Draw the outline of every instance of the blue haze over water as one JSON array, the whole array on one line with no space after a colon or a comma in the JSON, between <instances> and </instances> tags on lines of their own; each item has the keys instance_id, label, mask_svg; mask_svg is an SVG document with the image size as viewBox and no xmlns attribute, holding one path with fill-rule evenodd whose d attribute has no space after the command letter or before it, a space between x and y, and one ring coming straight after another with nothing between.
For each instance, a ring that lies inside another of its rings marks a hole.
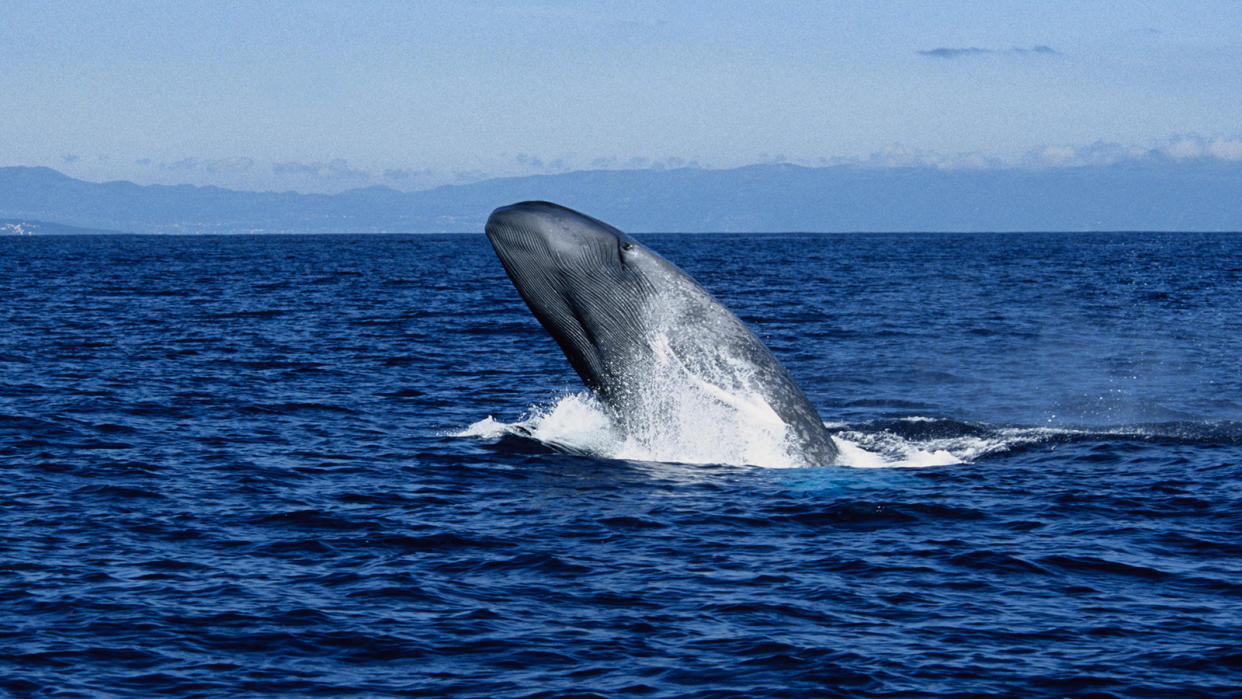
<instances>
[{"instance_id":1,"label":"blue haze over water","mask_svg":"<svg viewBox=\"0 0 1242 699\"><path fill-rule=\"evenodd\" d=\"M1242 235L1174 234L648 235L639 238L686 270L749 323L783 361L853 456L853 465L797 469L633 461L563 445L591 443L598 424L571 410L583 389L562 355L522 304L483 236L0 237L0 694L39 696L242 695L604 697L1222 696L1242 684L1242 370Z\"/></svg>"}]
</instances>

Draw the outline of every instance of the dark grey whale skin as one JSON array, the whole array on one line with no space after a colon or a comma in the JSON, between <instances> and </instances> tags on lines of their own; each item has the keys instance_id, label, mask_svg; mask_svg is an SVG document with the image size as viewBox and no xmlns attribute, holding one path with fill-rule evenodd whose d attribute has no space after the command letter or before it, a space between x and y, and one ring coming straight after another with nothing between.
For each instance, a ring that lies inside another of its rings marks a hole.
<instances>
[{"instance_id":1,"label":"dark grey whale skin","mask_svg":"<svg viewBox=\"0 0 1242 699\"><path fill-rule=\"evenodd\" d=\"M486 223L485 232L513 284L540 323L556 341L581 379L624 426L628 410L632 409L644 362L652 360L651 325L658 321L672 353L690 370L725 379L740 362L746 366L746 390L759 393L785 424L788 445L806 465L828 465L837 461L839 450L813 406L792 378L762 342L735 316L683 271L613 226L549 201L526 201L495 209ZM661 308L656 321L652 308Z\"/></svg>"}]
</instances>

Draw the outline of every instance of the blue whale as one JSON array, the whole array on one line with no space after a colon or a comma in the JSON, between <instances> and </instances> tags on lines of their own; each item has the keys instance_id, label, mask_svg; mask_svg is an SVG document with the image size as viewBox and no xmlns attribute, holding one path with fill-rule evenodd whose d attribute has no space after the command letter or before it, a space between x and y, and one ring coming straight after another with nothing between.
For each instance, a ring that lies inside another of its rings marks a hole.
<instances>
[{"instance_id":1,"label":"blue whale","mask_svg":"<svg viewBox=\"0 0 1242 699\"><path fill-rule=\"evenodd\" d=\"M771 352L739 319L678 267L616 228L579 212L549 202L529 201L498 208L490 215L484 230L506 272L531 311L564 352L570 364L623 430L639 435L696 417L692 413L732 416L730 431L764 430L777 436L794 465L829 465L838 459L839 449L806 396Z\"/></svg>"}]
</instances>

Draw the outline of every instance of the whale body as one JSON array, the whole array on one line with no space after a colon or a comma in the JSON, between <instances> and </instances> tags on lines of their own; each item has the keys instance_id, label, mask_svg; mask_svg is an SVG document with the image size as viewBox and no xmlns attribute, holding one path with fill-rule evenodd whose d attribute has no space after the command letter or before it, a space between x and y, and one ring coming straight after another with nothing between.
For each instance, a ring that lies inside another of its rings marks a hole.
<instances>
[{"instance_id":1,"label":"whale body","mask_svg":"<svg viewBox=\"0 0 1242 699\"><path fill-rule=\"evenodd\" d=\"M486 223L485 232L510 279L536 318L560 346L571 365L620 429L640 441L661 434L684 440L700 438L708 421L721 433L712 439L749 439L751 431L781 445L788 465L806 466L834 464L840 451L813 406L780 363L748 327L681 269L616 228L579 212L549 202L527 201L495 209ZM748 464L761 457L742 457Z\"/></svg>"}]
</instances>

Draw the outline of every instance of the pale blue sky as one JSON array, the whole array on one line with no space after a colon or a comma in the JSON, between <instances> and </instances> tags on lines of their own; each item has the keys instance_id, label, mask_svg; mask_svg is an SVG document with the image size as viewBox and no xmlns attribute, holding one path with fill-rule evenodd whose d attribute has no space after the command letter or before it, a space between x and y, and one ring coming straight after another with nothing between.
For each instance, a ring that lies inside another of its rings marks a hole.
<instances>
[{"instance_id":1,"label":"pale blue sky","mask_svg":"<svg viewBox=\"0 0 1242 699\"><path fill-rule=\"evenodd\" d=\"M1242 2L768 2L760 3L574 2L0 2L0 165L45 165L88 179L328 192L380 183L404 190L489 176L606 167L694 164L714 168L780 160L810 165L855 161L876 166L926 164L939 167L1054 166L1160 154L1242 160Z\"/></svg>"}]
</instances>

